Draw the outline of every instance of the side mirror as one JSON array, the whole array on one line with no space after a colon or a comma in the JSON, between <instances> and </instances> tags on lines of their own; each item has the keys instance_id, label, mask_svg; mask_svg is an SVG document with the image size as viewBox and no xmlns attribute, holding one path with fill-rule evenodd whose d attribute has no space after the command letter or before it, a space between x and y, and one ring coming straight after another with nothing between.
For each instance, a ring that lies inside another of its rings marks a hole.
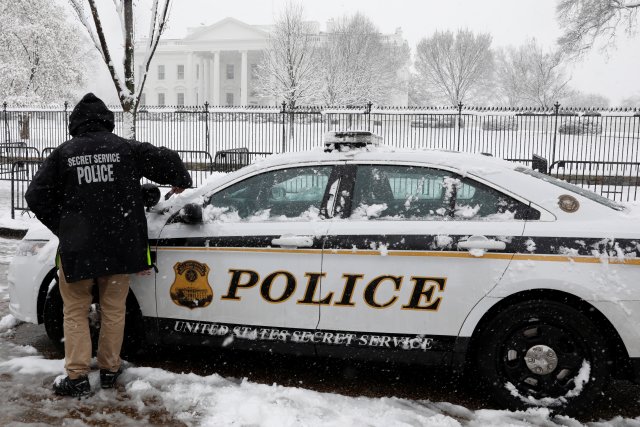
<instances>
[{"instance_id":1,"label":"side mirror","mask_svg":"<svg viewBox=\"0 0 640 427\"><path fill-rule=\"evenodd\" d=\"M146 183L141 186L142 190L143 204L146 208L150 208L154 206L159 202L161 195L159 188L155 185L150 183Z\"/></svg>"},{"instance_id":2,"label":"side mirror","mask_svg":"<svg viewBox=\"0 0 640 427\"><path fill-rule=\"evenodd\" d=\"M203 219L202 218L202 207L199 205L194 203L190 203L183 206L179 213L179 217L181 221L187 224L197 224L202 223Z\"/></svg>"}]
</instances>

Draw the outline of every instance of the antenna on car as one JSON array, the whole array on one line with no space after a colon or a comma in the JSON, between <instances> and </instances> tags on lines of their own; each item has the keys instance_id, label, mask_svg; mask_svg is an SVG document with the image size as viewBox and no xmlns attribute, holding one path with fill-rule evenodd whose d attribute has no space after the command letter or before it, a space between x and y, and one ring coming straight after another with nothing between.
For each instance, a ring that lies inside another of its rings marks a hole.
<instances>
[{"instance_id":1,"label":"antenna on car","mask_svg":"<svg viewBox=\"0 0 640 427\"><path fill-rule=\"evenodd\" d=\"M355 130L351 131L330 131L324 134L324 138L325 152L330 152L334 150L341 151L345 148L347 149L356 148L363 148L369 146L377 146L381 144L383 140L383 138L368 131Z\"/></svg>"}]
</instances>

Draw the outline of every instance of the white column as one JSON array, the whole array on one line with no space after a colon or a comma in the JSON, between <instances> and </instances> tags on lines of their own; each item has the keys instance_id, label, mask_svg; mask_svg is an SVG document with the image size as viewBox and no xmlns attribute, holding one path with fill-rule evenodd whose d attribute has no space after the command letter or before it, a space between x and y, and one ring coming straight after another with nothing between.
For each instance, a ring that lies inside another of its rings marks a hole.
<instances>
[{"instance_id":1,"label":"white column","mask_svg":"<svg viewBox=\"0 0 640 427\"><path fill-rule=\"evenodd\" d=\"M204 60L204 68L203 73L204 87L203 102L208 101L210 101L210 64L210 60L207 56Z\"/></svg>"},{"instance_id":2,"label":"white column","mask_svg":"<svg viewBox=\"0 0 640 427\"><path fill-rule=\"evenodd\" d=\"M247 50L240 51L242 55L241 70L241 105L244 106L248 105L248 83L247 79L248 75L247 69L248 65L247 56Z\"/></svg>"},{"instance_id":3,"label":"white column","mask_svg":"<svg viewBox=\"0 0 640 427\"><path fill-rule=\"evenodd\" d=\"M213 90L213 105L218 106L220 105L220 51L214 51L213 54L213 86L212 84Z\"/></svg>"},{"instance_id":4,"label":"white column","mask_svg":"<svg viewBox=\"0 0 640 427\"><path fill-rule=\"evenodd\" d=\"M205 100L204 97L204 58L200 56L200 77L198 77L198 90L199 98L200 98L198 102L203 105Z\"/></svg>"},{"instance_id":5,"label":"white column","mask_svg":"<svg viewBox=\"0 0 640 427\"><path fill-rule=\"evenodd\" d=\"M194 56L194 52L188 52L187 57L187 63L185 67L185 72L184 74L186 91L185 89L185 105L194 105L195 103L194 89L197 85L197 81L195 81Z\"/></svg>"}]
</instances>

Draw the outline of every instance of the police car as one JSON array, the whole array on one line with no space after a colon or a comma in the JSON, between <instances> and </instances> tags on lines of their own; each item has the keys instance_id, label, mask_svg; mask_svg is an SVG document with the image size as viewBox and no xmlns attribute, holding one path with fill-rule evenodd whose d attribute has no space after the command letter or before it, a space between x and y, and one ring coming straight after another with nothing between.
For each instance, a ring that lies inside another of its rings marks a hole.
<instances>
[{"instance_id":1,"label":"police car","mask_svg":"<svg viewBox=\"0 0 640 427\"><path fill-rule=\"evenodd\" d=\"M499 403L510 408L544 406L564 411L586 409L612 377L640 380L640 272L638 216L630 208L529 168L487 156L434 150L401 150L382 145L377 137L363 132L332 133L325 149L271 156L232 173L214 177L199 188L160 202L148 212L149 235L155 268L132 276L127 315L127 343L140 337L150 343L216 346L444 366L466 373L486 385ZM33 226L23 240L9 270L11 311L19 320L44 324L51 339L62 340L62 305L58 289L54 259L57 241L48 231ZM99 308L95 304L90 317L99 324Z\"/></svg>"}]
</instances>

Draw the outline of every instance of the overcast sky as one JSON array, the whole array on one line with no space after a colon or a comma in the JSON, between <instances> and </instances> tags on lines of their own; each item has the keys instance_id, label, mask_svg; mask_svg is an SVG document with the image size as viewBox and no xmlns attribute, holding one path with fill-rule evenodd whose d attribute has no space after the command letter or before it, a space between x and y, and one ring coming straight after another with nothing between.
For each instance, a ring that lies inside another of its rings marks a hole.
<instances>
[{"instance_id":1,"label":"overcast sky","mask_svg":"<svg viewBox=\"0 0 640 427\"><path fill-rule=\"evenodd\" d=\"M556 0L370 0L302 0L307 20L320 22L322 29L328 19L358 12L364 13L385 33L394 32L397 27L401 27L405 38L413 51L420 39L438 30L468 28L478 32L490 32L493 37L493 46L519 45L533 36L546 46L552 47L561 32L555 18ZM617 47L604 54L597 50L569 68L573 87L588 93L598 93L609 97L614 105L626 97L640 93L640 35L629 38L623 34L617 39ZM212 24L226 17L233 17L250 24L271 24L286 4L286 0L242 0L224 1L202 0L174 0L171 12L169 27L164 36L173 38L185 36L187 27ZM141 26L138 30L141 34L147 31Z\"/></svg>"}]
</instances>

